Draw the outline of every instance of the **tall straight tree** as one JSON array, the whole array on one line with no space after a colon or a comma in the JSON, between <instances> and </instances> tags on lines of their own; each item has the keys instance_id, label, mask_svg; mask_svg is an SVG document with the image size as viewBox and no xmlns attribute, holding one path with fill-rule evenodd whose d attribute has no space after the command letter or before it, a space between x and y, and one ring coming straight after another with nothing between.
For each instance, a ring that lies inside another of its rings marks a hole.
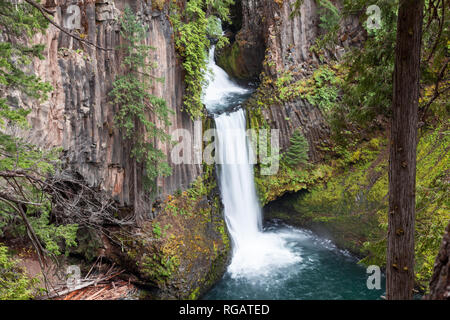
<instances>
[{"instance_id":1,"label":"tall straight tree","mask_svg":"<svg viewBox=\"0 0 450 320\"><path fill-rule=\"evenodd\" d=\"M391 132L389 179L389 218L387 256L387 299L394 300L412 299L413 295L414 275L414 245L415 211L416 154L417 144L418 110L421 47L424 0L400 0L398 15L393 98Z\"/></svg>"}]
</instances>

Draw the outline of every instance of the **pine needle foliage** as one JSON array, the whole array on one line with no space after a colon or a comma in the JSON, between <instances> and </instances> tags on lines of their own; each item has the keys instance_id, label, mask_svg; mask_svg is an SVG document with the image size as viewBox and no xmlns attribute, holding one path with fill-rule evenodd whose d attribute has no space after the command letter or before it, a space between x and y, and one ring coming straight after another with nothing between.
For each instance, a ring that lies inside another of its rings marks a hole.
<instances>
[{"instance_id":1,"label":"pine needle foliage","mask_svg":"<svg viewBox=\"0 0 450 320\"><path fill-rule=\"evenodd\" d=\"M296 130L290 140L291 145L287 152L285 153L284 158L285 162L289 167L293 167L297 166L301 164L306 164L308 160L309 145L307 140L304 136L300 130Z\"/></svg>"},{"instance_id":2,"label":"pine needle foliage","mask_svg":"<svg viewBox=\"0 0 450 320\"><path fill-rule=\"evenodd\" d=\"M152 87L155 81L160 82L164 80L154 76L154 70L158 65L153 61L149 61L153 47L143 44L148 30L136 17L130 8L126 8L120 20L121 29L120 33L126 43L119 48L123 50L125 56L121 66L124 73L116 77L110 94L113 102L120 107L115 117L115 123L122 131L126 139L130 141L132 157L139 163L144 164L144 184L150 191L154 185L156 178L160 176L168 176L172 170L166 161L166 155L156 146L157 142L169 142L170 136L166 133L165 128L170 125L169 117L172 112L163 98L155 96L152 92Z\"/></svg>"}]
</instances>

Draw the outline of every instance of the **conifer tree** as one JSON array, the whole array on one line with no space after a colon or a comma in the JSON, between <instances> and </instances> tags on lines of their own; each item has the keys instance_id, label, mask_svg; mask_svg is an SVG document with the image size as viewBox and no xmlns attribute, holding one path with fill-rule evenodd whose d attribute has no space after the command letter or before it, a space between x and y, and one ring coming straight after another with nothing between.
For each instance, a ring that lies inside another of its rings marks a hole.
<instances>
[{"instance_id":1,"label":"conifer tree","mask_svg":"<svg viewBox=\"0 0 450 320\"><path fill-rule=\"evenodd\" d=\"M296 130L291 138L291 145L285 155L285 161L288 166L292 167L296 166L300 164L305 164L308 160L308 155L309 147L307 139L303 135L300 130Z\"/></svg>"},{"instance_id":2,"label":"conifer tree","mask_svg":"<svg viewBox=\"0 0 450 320\"><path fill-rule=\"evenodd\" d=\"M389 178L389 209L387 247L386 286L388 300L413 299L414 275L414 252L415 214L416 162L418 115L421 48L424 0L405 0L400 3L398 18L396 51L392 113L391 132Z\"/></svg>"},{"instance_id":3,"label":"conifer tree","mask_svg":"<svg viewBox=\"0 0 450 320\"><path fill-rule=\"evenodd\" d=\"M120 21L121 27L121 35L125 40L125 44L120 48L126 53L122 64L122 74L116 77L110 94L113 102L119 106L119 110L116 114L115 120L118 127L122 129L125 137L131 144L131 155L134 159L134 192L135 198L134 202L136 218L140 220L138 197L138 164L142 164L144 173L143 177L144 187L150 192L155 193L156 177L165 176L171 174L171 169L166 160L165 154L154 145L159 141L169 141L170 137L164 130L170 124L169 117L171 112L165 100L152 94L152 87L155 81L163 81L163 79L155 78L153 71L157 66L155 62L150 59L150 53L154 48L144 43L147 31L146 27L138 21L131 9L127 6Z\"/></svg>"}]
</instances>

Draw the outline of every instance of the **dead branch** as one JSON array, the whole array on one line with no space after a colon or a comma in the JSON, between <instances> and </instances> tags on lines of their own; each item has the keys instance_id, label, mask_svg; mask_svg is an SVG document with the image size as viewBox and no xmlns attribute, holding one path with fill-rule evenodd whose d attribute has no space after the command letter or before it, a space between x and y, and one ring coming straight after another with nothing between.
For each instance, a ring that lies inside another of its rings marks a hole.
<instances>
[{"instance_id":1,"label":"dead branch","mask_svg":"<svg viewBox=\"0 0 450 320\"><path fill-rule=\"evenodd\" d=\"M60 25L53 21L53 19L48 16L48 14L52 14L52 12L46 9L39 4L32 0L25 0L25 2L26 2L35 8L40 11L40 12L44 18L58 29L64 33L77 40L83 43L85 43L94 47L101 50L108 51L112 51L113 49L104 48L93 43L74 34L63 27L60 26Z\"/></svg>"},{"instance_id":2,"label":"dead branch","mask_svg":"<svg viewBox=\"0 0 450 320\"><path fill-rule=\"evenodd\" d=\"M15 198L11 195L0 191L0 200L10 201L15 203L25 205L39 206L43 205L40 203L31 202L20 200Z\"/></svg>"},{"instance_id":3,"label":"dead branch","mask_svg":"<svg viewBox=\"0 0 450 320\"><path fill-rule=\"evenodd\" d=\"M58 260L43 247L27 216L27 207L41 207L45 202L53 205L51 211L57 222L64 224L74 223L99 232L107 237L113 242L118 242L107 231L106 227L110 225L121 226L133 226L134 222L131 217L127 219L119 219L114 216L118 209L113 201L106 193L87 186L86 182L75 174L66 170L60 170L51 176L45 177L36 171L19 169L20 170L6 170L0 171L0 201L8 205L20 218L25 226L27 234L37 254L48 293L50 284L47 280L46 270L48 265L46 258L51 257L58 266ZM2 178L6 183L1 183Z\"/></svg>"},{"instance_id":4,"label":"dead branch","mask_svg":"<svg viewBox=\"0 0 450 320\"><path fill-rule=\"evenodd\" d=\"M47 296L50 299L66 295L74 291L76 291L90 286L95 284L97 282L94 280L95 281L91 280L90 281L86 281L82 283L77 286L60 291L56 291L52 293Z\"/></svg>"},{"instance_id":5,"label":"dead branch","mask_svg":"<svg viewBox=\"0 0 450 320\"><path fill-rule=\"evenodd\" d=\"M440 84L441 82L444 78L449 61L447 58L445 63L442 67L435 82L434 91L433 97L430 100L421 110L422 115L421 118L422 122L425 122L426 117L428 110L435 100L438 98L450 88L450 87L448 87L441 91L439 91Z\"/></svg>"}]
</instances>

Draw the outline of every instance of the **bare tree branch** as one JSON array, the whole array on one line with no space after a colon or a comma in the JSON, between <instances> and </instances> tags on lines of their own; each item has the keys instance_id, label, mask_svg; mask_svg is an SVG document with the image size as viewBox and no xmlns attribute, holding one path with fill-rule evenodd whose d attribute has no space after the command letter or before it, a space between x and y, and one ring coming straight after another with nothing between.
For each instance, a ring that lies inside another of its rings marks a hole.
<instances>
[{"instance_id":1,"label":"bare tree branch","mask_svg":"<svg viewBox=\"0 0 450 320\"><path fill-rule=\"evenodd\" d=\"M48 16L48 14L52 14L52 12L46 9L39 4L32 0L26 0L24 1L39 10L43 17L62 32L79 41L85 43L94 47L101 50L108 51L112 51L113 49L104 48L93 43L76 35L69 31L65 28L53 21L53 19Z\"/></svg>"}]
</instances>

